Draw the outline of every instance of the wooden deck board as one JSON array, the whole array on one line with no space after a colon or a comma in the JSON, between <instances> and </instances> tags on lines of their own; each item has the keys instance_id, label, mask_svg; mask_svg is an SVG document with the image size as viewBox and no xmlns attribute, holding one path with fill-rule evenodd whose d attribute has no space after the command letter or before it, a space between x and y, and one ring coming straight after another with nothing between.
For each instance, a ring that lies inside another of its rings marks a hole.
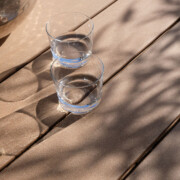
<instances>
[{"instance_id":1,"label":"wooden deck board","mask_svg":"<svg viewBox=\"0 0 180 180\"><path fill-rule=\"evenodd\" d=\"M67 11L72 12L72 11L81 12L87 14L88 16L92 16L115 0L102 0L96 1L94 0L90 1L80 0L76 1L66 0L58 1L60 0L50 0L52 1L44 0L37 0L34 8L27 18L13 31L0 48L0 80L7 76L10 73L15 72L17 67L21 66L21 65L30 61L41 53L48 48L49 44L47 36L45 30L45 24L48 20L49 17L59 13Z\"/></svg>"},{"instance_id":2,"label":"wooden deck board","mask_svg":"<svg viewBox=\"0 0 180 180\"><path fill-rule=\"evenodd\" d=\"M2 167L9 163L10 162L16 157L14 156L4 155L0 155L0 167Z\"/></svg>"},{"instance_id":3,"label":"wooden deck board","mask_svg":"<svg viewBox=\"0 0 180 180\"><path fill-rule=\"evenodd\" d=\"M93 19L95 25L94 42L94 51L103 61L105 66L105 70L104 79L108 79L115 72L123 66L129 59L135 55L157 36L159 34L178 18L168 14L164 17L158 18L154 20L156 12L164 10L168 12L171 8L171 6L162 5L157 2L151 7L148 6L147 1L138 2L133 4L131 0L124 2L120 1L115 3L112 7L107 9L102 13ZM49 72L51 60L51 54L49 50L29 64L2 83L0 85L1 92L0 95L0 105L2 109L0 113L0 117L3 117L7 115L33 103L49 95L53 92L53 87L51 78ZM132 21L129 17L127 23L120 19L124 19L130 7L134 7L134 12L132 16ZM150 8L142 10L146 6ZM106 17L106 21L103 21L104 17ZM21 94L17 93L21 90ZM121 8L121 11L118 9ZM43 89L43 93L41 92Z\"/></svg>"},{"instance_id":4,"label":"wooden deck board","mask_svg":"<svg viewBox=\"0 0 180 180\"><path fill-rule=\"evenodd\" d=\"M180 100L178 95L179 93L179 81L180 77L179 72L179 25L177 25L171 30L165 36L140 56L129 66L123 71L116 76L103 87L103 98L101 104L97 109L76 121L76 122L37 145L32 148L24 154L0 174L1 180L16 178L20 180L40 179L79 179L77 180L86 179L96 180L116 179L128 166L159 134L179 113ZM72 120L74 115L69 115L73 117L68 119ZM61 123L59 128L62 129Z\"/></svg>"},{"instance_id":5,"label":"wooden deck board","mask_svg":"<svg viewBox=\"0 0 180 180\"><path fill-rule=\"evenodd\" d=\"M156 1L151 7L147 1L135 2L130 0L131 1L118 1L107 9L96 16L93 20L95 24L94 47L94 52L98 54L105 64L105 80L109 79L113 73L123 66L126 62L142 49L146 45L177 19L177 15L172 15L167 13L173 8L167 4L161 4ZM61 112L56 110L57 106L57 101L54 87L49 72L49 68L51 60L51 55L48 51L29 64L2 83L1 82L0 104L1 108L0 117L4 119L17 113L24 114L24 122L26 118L36 122L36 126L34 126L34 138L26 142L22 141L21 148L16 154L20 153L36 140L39 136L43 134L57 121L65 116L66 112ZM161 17L156 13L164 10L167 14ZM16 96L13 95L20 92L20 94ZM12 143L11 149L13 150L14 146ZM21 129L21 124L19 124L19 128ZM13 123L13 119L9 119ZM29 136L28 132L25 136ZM117 81L117 84L122 82ZM111 93L109 91L108 97ZM28 123L27 127L31 125ZM15 88L11 91L12 87ZM39 128L37 131L37 125ZM24 138L22 134L22 138Z\"/></svg>"},{"instance_id":6,"label":"wooden deck board","mask_svg":"<svg viewBox=\"0 0 180 180\"><path fill-rule=\"evenodd\" d=\"M144 179L151 180L168 180L170 179L175 180L179 180L180 178L180 171L179 173L180 165L180 141L178 137L179 137L180 133L180 125L178 124L175 128L163 141L141 164L127 179L130 180L140 180Z\"/></svg>"}]
</instances>

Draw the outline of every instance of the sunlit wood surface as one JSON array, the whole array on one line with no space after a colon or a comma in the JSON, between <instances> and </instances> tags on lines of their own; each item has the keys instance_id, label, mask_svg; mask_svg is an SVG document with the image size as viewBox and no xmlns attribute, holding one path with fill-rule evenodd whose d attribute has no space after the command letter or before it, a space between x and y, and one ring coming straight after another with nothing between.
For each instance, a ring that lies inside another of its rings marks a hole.
<instances>
[{"instance_id":1,"label":"sunlit wood surface","mask_svg":"<svg viewBox=\"0 0 180 180\"><path fill-rule=\"evenodd\" d=\"M180 113L180 63L179 59L180 55L179 8L180 4L174 1L148 1L144 0L112 1L86 1L82 0L76 1L46 1L38 0L34 9L24 22L12 32L0 48L0 76L2 81L0 85L0 170L0 179L5 180L17 179L22 180L42 179L53 180L57 179L98 180L120 179L147 180L175 180L180 178L180 174L178 170L180 166L180 148L178 144L179 125L164 139L160 143L140 164L132 173L128 171L136 160L172 121L176 119ZM45 23L51 15L67 10L72 11L79 11L93 17L94 27L94 42L93 53L97 54L103 61L105 68L103 92L103 96L101 104L89 114L81 116L76 116L65 111L57 110L57 98L49 70L52 59L44 27Z\"/></svg>"}]
</instances>

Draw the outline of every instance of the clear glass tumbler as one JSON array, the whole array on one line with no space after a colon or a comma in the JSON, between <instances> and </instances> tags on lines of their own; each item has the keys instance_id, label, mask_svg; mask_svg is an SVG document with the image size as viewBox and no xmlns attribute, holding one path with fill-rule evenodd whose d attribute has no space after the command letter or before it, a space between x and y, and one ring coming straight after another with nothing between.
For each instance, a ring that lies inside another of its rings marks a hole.
<instances>
[{"instance_id":1,"label":"clear glass tumbler","mask_svg":"<svg viewBox=\"0 0 180 180\"><path fill-rule=\"evenodd\" d=\"M56 88L57 94L61 107L65 110L73 113L74 114L83 114L88 112L95 108L100 102L102 94L103 75L104 71L104 66L101 60L97 57L93 55L92 55L88 57L88 59L87 63L83 66L77 69L66 68L58 61L60 60L54 60L51 66L51 74Z\"/></svg>"},{"instance_id":2,"label":"clear glass tumbler","mask_svg":"<svg viewBox=\"0 0 180 180\"><path fill-rule=\"evenodd\" d=\"M50 18L46 25L46 30L50 42L51 50L54 59L58 59L63 66L70 68L77 68L84 65L87 61L87 57L91 55L92 54L92 50L93 44L92 35L94 27L94 25L91 19L87 16L81 13L75 12L71 12L73 13L62 13Z\"/></svg>"}]
</instances>

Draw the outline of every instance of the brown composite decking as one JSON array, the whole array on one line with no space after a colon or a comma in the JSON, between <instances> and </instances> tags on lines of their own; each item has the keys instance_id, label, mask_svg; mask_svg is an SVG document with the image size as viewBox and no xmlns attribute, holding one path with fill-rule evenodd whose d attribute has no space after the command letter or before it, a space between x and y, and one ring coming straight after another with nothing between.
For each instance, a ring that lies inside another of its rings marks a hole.
<instances>
[{"instance_id":1,"label":"brown composite decking","mask_svg":"<svg viewBox=\"0 0 180 180\"><path fill-rule=\"evenodd\" d=\"M49 67L51 60L51 55L48 50L40 56L1 83L1 100L0 104L1 108L0 141L1 154L0 159L0 164L2 168L15 157L15 161L3 170L0 174L0 179L102 179L116 179L125 172L136 159L178 115L180 111L179 86L179 81L180 77L179 72L179 26L178 13L176 13L176 6L165 1L158 1L149 2L145 1L118 1L111 4L106 7L106 2L100 9L107 7L98 13L93 19L95 25L94 38L94 51L103 61L105 65L105 72L102 102L98 108L85 116L75 116L66 112L57 111L57 100L54 88L49 73ZM149 159L151 170L148 169L148 162L144 168L145 160L129 178L146 179L161 177L163 179L167 178L163 171L154 170L154 164ZM168 146L177 148L174 143L164 141ZM174 171L174 177L179 176L178 172ZM174 163L174 168L178 167L179 163ZM42 143L42 138L46 133L45 139ZM179 158L179 152L177 149L176 153ZM32 143L34 146L27 149ZM148 173L154 174L151 177ZM24 62L29 59L24 58ZM151 157L151 153L146 160ZM174 133L177 137L178 132ZM29 53L33 50L29 49Z\"/></svg>"},{"instance_id":2,"label":"brown composite decking","mask_svg":"<svg viewBox=\"0 0 180 180\"><path fill-rule=\"evenodd\" d=\"M93 0L89 1L81 0L74 1L70 0L61 0L63 1L55 0L48 1L46 0L37 0L34 8L30 15L26 18L24 22L17 27L14 32L10 34L10 35L1 47L0 52L1 65L0 66L0 80L6 78L10 74L14 72L25 64L32 60L46 50L49 46L48 39L45 30L45 24L48 20L48 18L62 12L68 12L75 11L87 14L88 16L92 17L101 11L112 3L117 0L101 0L97 1Z\"/></svg>"},{"instance_id":3,"label":"brown composite decking","mask_svg":"<svg viewBox=\"0 0 180 180\"><path fill-rule=\"evenodd\" d=\"M87 1L81 0L75 1L67 0L59 2L58 0L47 1L39 0L36 3L34 8L30 15L25 20L25 21L16 28L5 41L0 48L0 101L0 115L1 121L0 130L1 134L0 145L0 151L2 155L0 157L0 169L2 168L36 140L40 136L40 131L44 132L47 127L43 125L40 128L38 117L36 117L36 109L30 109L30 117L21 109L47 96L51 92L46 89L42 90L39 95L37 92L45 86L52 82L49 75L49 63L52 59L50 55L46 56L46 54L37 59L37 57L49 47L48 39L45 30L45 24L48 20L49 17L61 12L68 11L76 11L84 13L91 17L100 12L114 2L114 0ZM34 61L23 68L25 64L32 60ZM54 94L54 88L53 86L49 88ZM14 124L13 126L9 126L9 124ZM39 59L41 59L40 65L39 63ZM17 137L17 132L19 133Z\"/></svg>"}]
</instances>

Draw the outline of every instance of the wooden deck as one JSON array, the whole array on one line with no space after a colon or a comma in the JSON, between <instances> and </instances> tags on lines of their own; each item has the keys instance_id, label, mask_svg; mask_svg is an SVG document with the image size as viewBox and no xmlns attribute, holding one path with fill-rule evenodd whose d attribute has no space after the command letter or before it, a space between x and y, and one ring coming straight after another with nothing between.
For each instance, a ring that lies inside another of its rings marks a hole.
<instances>
[{"instance_id":1,"label":"wooden deck","mask_svg":"<svg viewBox=\"0 0 180 180\"><path fill-rule=\"evenodd\" d=\"M133 180L180 180L180 144L179 140L180 132L179 122L180 118L180 30L180 4L164 0L158 1L134 0L109 0L89 1L79 0L75 1L65 0L37 0L35 7L23 23L14 30L0 47L0 180L60 180L102 180L122 180L126 179ZM50 76L50 66L52 59L47 36L45 32L45 23L51 15L65 11L66 10L83 12L92 18L95 26L93 52L101 58L105 67L102 103L96 109L85 115L79 116L57 110L58 103L54 85Z\"/></svg>"}]
</instances>

